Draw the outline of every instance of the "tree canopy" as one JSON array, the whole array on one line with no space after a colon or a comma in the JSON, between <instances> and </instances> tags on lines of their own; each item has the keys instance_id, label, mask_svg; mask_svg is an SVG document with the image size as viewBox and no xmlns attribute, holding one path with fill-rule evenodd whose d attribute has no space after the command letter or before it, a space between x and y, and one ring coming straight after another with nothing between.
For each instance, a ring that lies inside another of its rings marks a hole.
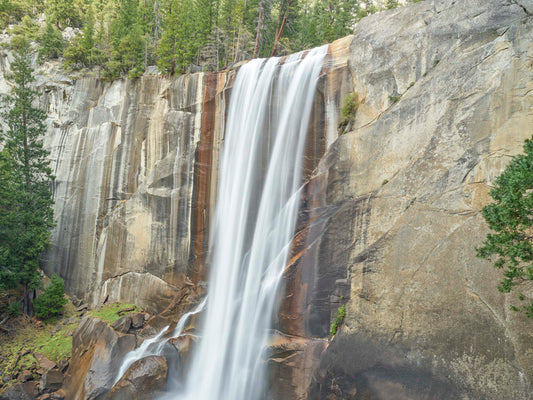
<instances>
[{"instance_id":1,"label":"tree canopy","mask_svg":"<svg viewBox=\"0 0 533 400\"><path fill-rule=\"evenodd\" d=\"M13 34L40 41L42 47L40 54L42 60L63 57L65 66L70 69L98 68L104 77L111 79L127 76L135 78L142 74L149 65L156 65L161 73L178 74L193 70L217 70L246 59L288 54L327 43L351 33L357 20L370 13L399 6L399 1L383 0L90 0L47 0L44 4L35 0L0 0L0 29L10 24L19 23L11 30ZM78 35L63 43L58 33L68 27L80 29ZM36 21L44 11L47 27L40 27Z\"/></svg>"},{"instance_id":2,"label":"tree canopy","mask_svg":"<svg viewBox=\"0 0 533 400\"><path fill-rule=\"evenodd\" d=\"M490 192L493 202L483 208L482 214L492 232L488 234L483 244L477 251L478 257L494 260L494 267L502 271L503 279L498 288L502 293L508 293L521 286L520 283L533 279L533 138L525 141L523 154L515 156L500 176L496 179L495 184ZM533 318L533 301L527 298L523 293L519 292L517 297L520 302L518 306L511 306L512 310L525 312L528 317Z\"/></svg>"}]
</instances>

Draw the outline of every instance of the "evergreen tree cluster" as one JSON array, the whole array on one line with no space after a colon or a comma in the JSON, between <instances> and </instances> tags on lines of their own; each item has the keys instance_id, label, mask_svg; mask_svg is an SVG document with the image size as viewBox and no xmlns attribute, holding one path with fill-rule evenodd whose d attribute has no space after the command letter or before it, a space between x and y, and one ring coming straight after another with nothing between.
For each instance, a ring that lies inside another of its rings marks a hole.
<instances>
[{"instance_id":1,"label":"evergreen tree cluster","mask_svg":"<svg viewBox=\"0 0 533 400\"><path fill-rule=\"evenodd\" d=\"M65 288L63 279L55 274L51 276L51 281L44 291L34 302L35 310L35 314L38 318L45 319L59 316L64 312L64 307L68 301L65 296Z\"/></svg>"},{"instance_id":2,"label":"evergreen tree cluster","mask_svg":"<svg viewBox=\"0 0 533 400\"><path fill-rule=\"evenodd\" d=\"M148 65L157 65L160 72L170 75L195 70L217 70L246 59L282 55L317 46L350 34L356 21L370 13L399 6L398 0L146 0L47 0L43 5L35 0L0 0L0 26L18 22L12 33L40 42L40 60L63 57L65 66L70 69L99 68L107 78L113 79L124 76L135 78L143 74ZM80 33L66 44L60 32L67 27L80 28ZM33 21L44 12L47 26L41 28Z\"/></svg>"}]
</instances>

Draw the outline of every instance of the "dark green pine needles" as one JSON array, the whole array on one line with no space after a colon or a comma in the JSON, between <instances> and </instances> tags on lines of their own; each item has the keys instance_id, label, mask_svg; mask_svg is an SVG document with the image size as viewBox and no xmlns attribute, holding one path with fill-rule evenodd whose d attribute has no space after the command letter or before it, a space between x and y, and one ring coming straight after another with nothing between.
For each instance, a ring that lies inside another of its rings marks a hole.
<instances>
[{"instance_id":1,"label":"dark green pine needles","mask_svg":"<svg viewBox=\"0 0 533 400\"><path fill-rule=\"evenodd\" d=\"M532 139L527 139L524 146L524 154L515 156L502 174L496 179L495 184L490 194L494 202L484 207L482 213L489 227L493 232L488 234L482 246L477 249L477 255L482 258L495 260L494 266L503 271L503 278L498 289L504 293L508 293L521 282L533 279L533 143ZM533 318L533 302L520 292L517 299L522 302L520 306L511 306L512 310L525 312L528 317Z\"/></svg>"},{"instance_id":2,"label":"dark green pine needles","mask_svg":"<svg viewBox=\"0 0 533 400\"><path fill-rule=\"evenodd\" d=\"M53 178L48 159L48 152L43 148L42 137L46 130L45 123L45 112L33 106L37 93L30 87L33 82L30 47L27 42L22 42L18 49L11 67L13 73L11 77L15 84L11 94L4 99L1 117L6 124L0 134L0 144L3 149L0 153L0 288L24 286L23 312L27 315L33 315L33 306L32 302L34 289L40 285L39 259L42 252L49 244L50 230L53 226L53 201L50 188Z\"/></svg>"}]
</instances>

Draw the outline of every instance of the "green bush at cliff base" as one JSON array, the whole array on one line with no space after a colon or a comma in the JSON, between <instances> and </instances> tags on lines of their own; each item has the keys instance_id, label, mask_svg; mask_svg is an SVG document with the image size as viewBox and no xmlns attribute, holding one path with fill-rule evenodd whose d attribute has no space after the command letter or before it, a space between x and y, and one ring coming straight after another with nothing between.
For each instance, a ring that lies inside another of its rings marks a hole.
<instances>
[{"instance_id":1,"label":"green bush at cliff base","mask_svg":"<svg viewBox=\"0 0 533 400\"><path fill-rule=\"evenodd\" d=\"M344 304L340 307L339 307L335 315L335 319L331 325L330 329L330 333L332 336L336 334L345 317L346 313L345 305Z\"/></svg>"},{"instance_id":2,"label":"green bush at cliff base","mask_svg":"<svg viewBox=\"0 0 533 400\"><path fill-rule=\"evenodd\" d=\"M476 249L478 257L494 260L494 267L502 271L503 278L498 288L502 293L508 293L523 282L533 280L533 138L525 141L524 154L515 156L503 172L495 181L494 187L490 191L493 202L483 208L482 213L484 218L492 232L488 234L482 246ZM512 305L511 310L524 312L529 318L533 318L533 302L520 292L517 299L522 303L518 306Z\"/></svg>"},{"instance_id":3,"label":"green bush at cliff base","mask_svg":"<svg viewBox=\"0 0 533 400\"><path fill-rule=\"evenodd\" d=\"M65 304L69 301L65 297L65 292L64 281L58 275L54 274L51 279L50 283L42 295L37 298L34 303L35 311L36 316L41 319L47 319L51 317L55 317L60 315L63 313Z\"/></svg>"}]
</instances>

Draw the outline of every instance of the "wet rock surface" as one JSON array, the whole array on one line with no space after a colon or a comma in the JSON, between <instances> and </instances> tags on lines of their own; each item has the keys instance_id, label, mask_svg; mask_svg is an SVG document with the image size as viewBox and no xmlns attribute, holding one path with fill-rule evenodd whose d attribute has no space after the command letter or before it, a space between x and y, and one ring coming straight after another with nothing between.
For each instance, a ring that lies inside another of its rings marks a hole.
<instances>
[{"instance_id":1,"label":"wet rock surface","mask_svg":"<svg viewBox=\"0 0 533 400\"><path fill-rule=\"evenodd\" d=\"M109 400L147 400L154 399L157 394L163 392L166 388L166 384L168 368L165 357L159 356L148 356L133 363L123 376L113 387L106 397Z\"/></svg>"},{"instance_id":2,"label":"wet rock surface","mask_svg":"<svg viewBox=\"0 0 533 400\"><path fill-rule=\"evenodd\" d=\"M327 151L307 188L310 233L293 270L307 278L302 295L296 288L288 301L300 304L305 323L299 331L325 337L338 308L345 304L346 318L322 357L312 383L310 399L504 399L532 399L533 374L533 337L527 317L508 311L513 297L497 292L500 274L489 262L475 258L475 247L480 245L488 231L479 210L490 201L488 191L513 155L522 152L523 141L531 135L533 100L532 92L533 16L515 2L501 0L456 2L444 0L423 2L371 16L358 23L350 47L349 65L353 92L358 93L360 104L350 131L340 136ZM521 289L532 295L527 285Z\"/></svg>"},{"instance_id":3,"label":"wet rock surface","mask_svg":"<svg viewBox=\"0 0 533 400\"><path fill-rule=\"evenodd\" d=\"M112 328L116 331L122 333L127 333L131 327L132 321L131 317L128 315L119 319L113 323L111 325L111 329Z\"/></svg>"},{"instance_id":4,"label":"wet rock surface","mask_svg":"<svg viewBox=\"0 0 533 400\"><path fill-rule=\"evenodd\" d=\"M30 381L24 383L16 384L6 389L0 393L0 400L33 400L38 396L38 391L35 383Z\"/></svg>"},{"instance_id":5,"label":"wet rock surface","mask_svg":"<svg viewBox=\"0 0 533 400\"><path fill-rule=\"evenodd\" d=\"M60 371L56 370L49 370L43 374L39 389L41 393L49 393L54 392L58 390L62 387L63 383L63 375Z\"/></svg>"},{"instance_id":6,"label":"wet rock surface","mask_svg":"<svg viewBox=\"0 0 533 400\"><path fill-rule=\"evenodd\" d=\"M68 399L80 399L103 398L112 387L115 380L115 376L119 369L125 355L136 347L136 339L134 335L116 332L106 323L96 318L86 317L81 322L73 337L72 354L69 366L65 374L64 390Z\"/></svg>"}]
</instances>

